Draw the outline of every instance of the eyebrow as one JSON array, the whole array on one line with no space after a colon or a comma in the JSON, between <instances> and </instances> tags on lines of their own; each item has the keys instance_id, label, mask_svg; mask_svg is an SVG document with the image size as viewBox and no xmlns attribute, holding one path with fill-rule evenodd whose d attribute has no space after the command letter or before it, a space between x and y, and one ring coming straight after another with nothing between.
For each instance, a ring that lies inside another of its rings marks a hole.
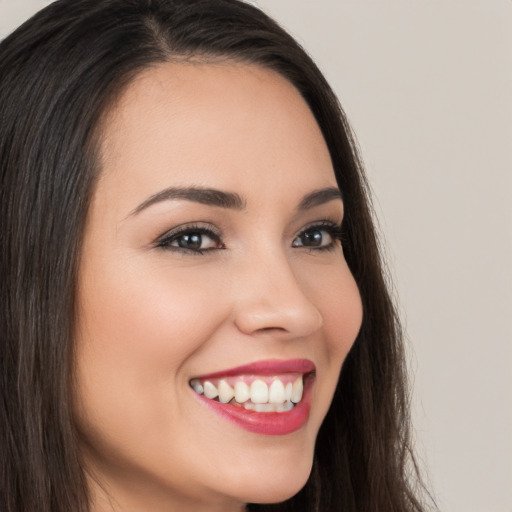
<instances>
[{"instance_id":1,"label":"eyebrow","mask_svg":"<svg viewBox=\"0 0 512 512\"><path fill-rule=\"evenodd\" d=\"M226 192L215 189L196 187L187 187L183 188L177 187L171 187L154 194L134 209L130 215L136 214L156 203L168 200L186 200L212 206L229 209L242 210L246 208L246 203L238 194L234 193Z\"/></svg>"},{"instance_id":2,"label":"eyebrow","mask_svg":"<svg viewBox=\"0 0 512 512\"><path fill-rule=\"evenodd\" d=\"M312 208L326 203L336 199L343 200L341 191L335 187L326 187L312 192L303 197L298 207L298 210L301 211L307 210Z\"/></svg>"},{"instance_id":3,"label":"eyebrow","mask_svg":"<svg viewBox=\"0 0 512 512\"><path fill-rule=\"evenodd\" d=\"M159 202L170 200L185 200L198 203L227 209L242 210L246 208L246 201L239 195L235 193L226 192L215 189L192 186L190 187L171 187L163 190L151 196L133 210L129 215L135 215L155 204ZM304 196L299 204L297 211L303 211L324 204L332 200L338 199L342 200L342 195L340 190L335 187L327 187L325 188L316 190Z\"/></svg>"}]
</instances>

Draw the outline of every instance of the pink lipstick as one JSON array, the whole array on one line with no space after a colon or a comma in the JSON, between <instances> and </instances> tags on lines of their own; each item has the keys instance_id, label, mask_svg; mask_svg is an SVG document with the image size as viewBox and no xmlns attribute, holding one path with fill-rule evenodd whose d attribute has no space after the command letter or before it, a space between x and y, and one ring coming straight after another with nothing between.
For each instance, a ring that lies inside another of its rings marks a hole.
<instances>
[{"instance_id":1,"label":"pink lipstick","mask_svg":"<svg viewBox=\"0 0 512 512\"><path fill-rule=\"evenodd\" d=\"M300 429L308 420L311 403L311 392L315 375L315 365L309 360L301 359L291 360L265 360L196 377L190 381L190 386L203 404L227 420L248 431L268 435L285 435Z\"/></svg>"}]
</instances>

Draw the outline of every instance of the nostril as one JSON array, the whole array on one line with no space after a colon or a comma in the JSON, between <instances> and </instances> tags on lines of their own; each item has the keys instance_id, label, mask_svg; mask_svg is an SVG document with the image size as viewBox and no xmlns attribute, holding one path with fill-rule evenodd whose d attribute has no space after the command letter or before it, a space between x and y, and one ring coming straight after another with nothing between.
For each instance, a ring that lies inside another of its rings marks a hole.
<instances>
[{"instance_id":1,"label":"nostril","mask_svg":"<svg viewBox=\"0 0 512 512\"><path fill-rule=\"evenodd\" d=\"M282 327L266 327L259 329L259 332L264 333L269 333L271 334L276 331L279 332L285 331L287 330Z\"/></svg>"}]
</instances>

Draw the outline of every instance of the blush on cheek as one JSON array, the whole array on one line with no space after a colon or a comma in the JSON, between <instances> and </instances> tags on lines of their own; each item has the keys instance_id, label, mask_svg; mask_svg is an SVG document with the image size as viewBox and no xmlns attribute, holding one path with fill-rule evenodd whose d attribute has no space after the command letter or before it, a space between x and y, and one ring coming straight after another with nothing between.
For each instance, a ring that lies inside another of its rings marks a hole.
<instances>
[{"instance_id":1,"label":"blush on cheek","mask_svg":"<svg viewBox=\"0 0 512 512\"><path fill-rule=\"evenodd\" d=\"M122 359L129 356L135 360L159 358L168 368L173 362L182 360L184 355L193 351L197 345L204 342L203 338L213 331L212 326L218 324L225 317L216 287L201 278L202 272L197 277L190 271L186 280L180 276L179 269L169 268L169 264L151 265L136 274L122 272L122 267L101 270L102 279L88 279L87 270L90 275L95 275L95 268L85 269L81 297L82 306L79 313L79 324L87 335L88 343L96 345L102 352L111 351L113 356L117 354Z\"/></svg>"}]
</instances>

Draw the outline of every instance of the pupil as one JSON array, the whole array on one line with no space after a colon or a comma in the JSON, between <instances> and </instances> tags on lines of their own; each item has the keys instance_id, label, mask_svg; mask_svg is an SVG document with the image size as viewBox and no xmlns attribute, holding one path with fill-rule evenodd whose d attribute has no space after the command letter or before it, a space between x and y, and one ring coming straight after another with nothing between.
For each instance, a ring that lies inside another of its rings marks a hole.
<instances>
[{"instance_id":1,"label":"pupil","mask_svg":"<svg viewBox=\"0 0 512 512\"><path fill-rule=\"evenodd\" d=\"M199 249L201 246L201 235L199 234L186 234L181 237L179 241L179 246L184 248L191 249Z\"/></svg>"},{"instance_id":2,"label":"pupil","mask_svg":"<svg viewBox=\"0 0 512 512\"><path fill-rule=\"evenodd\" d=\"M311 231L313 232L308 232L304 233L302 237L302 241L303 245L316 246L320 246L322 242L322 233L319 231Z\"/></svg>"}]
</instances>

